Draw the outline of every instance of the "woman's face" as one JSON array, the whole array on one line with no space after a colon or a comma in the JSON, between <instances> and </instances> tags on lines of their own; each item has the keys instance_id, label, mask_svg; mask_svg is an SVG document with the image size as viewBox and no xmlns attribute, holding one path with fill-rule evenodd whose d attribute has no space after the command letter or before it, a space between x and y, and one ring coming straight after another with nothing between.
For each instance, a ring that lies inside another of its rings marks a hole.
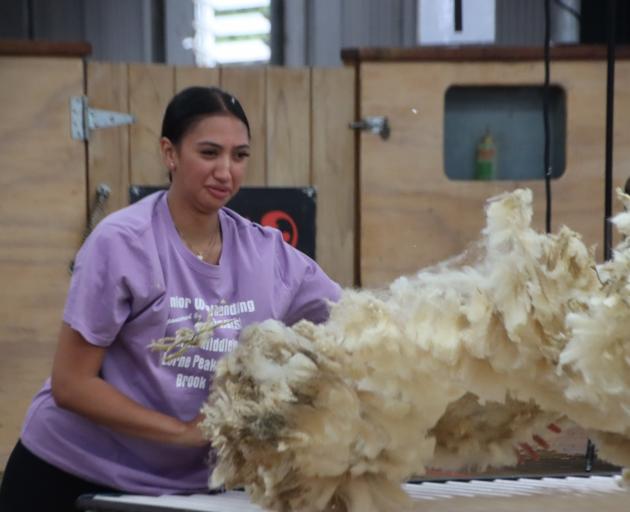
<instances>
[{"instance_id":1,"label":"woman's face","mask_svg":"<svg viewBox=\"0 0 630 512\"><path fill-rule=\"evenodd\" d=\"M245 124L233 115L225 114L204 117L191 127L183 136L178 146L170 146L168 139L162 139L163 154L172 176L171 189L195 209L204 213L214 212L226 204L238 191L243 181L250 152L249 138Z\"/></svg>"}]
</instances>

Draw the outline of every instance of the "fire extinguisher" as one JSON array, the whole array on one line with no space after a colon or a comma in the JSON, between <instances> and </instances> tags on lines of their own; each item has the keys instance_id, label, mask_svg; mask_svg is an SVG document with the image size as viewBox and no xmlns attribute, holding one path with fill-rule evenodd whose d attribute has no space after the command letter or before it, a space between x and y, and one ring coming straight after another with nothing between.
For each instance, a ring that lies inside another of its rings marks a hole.
<instances>
[{"instance_id":1,"label":"fire extinguisher","mask_svg":"<svg viewBox=\"0 0 630 512\"><path fill-rule=\"evenodd\" d=\"M493 139L488 129L481 141L477 146L476 151L475 168L475 172L474 176L476 180L491 180L496 179L496 148Z\"/></svg>"}]
</instances>

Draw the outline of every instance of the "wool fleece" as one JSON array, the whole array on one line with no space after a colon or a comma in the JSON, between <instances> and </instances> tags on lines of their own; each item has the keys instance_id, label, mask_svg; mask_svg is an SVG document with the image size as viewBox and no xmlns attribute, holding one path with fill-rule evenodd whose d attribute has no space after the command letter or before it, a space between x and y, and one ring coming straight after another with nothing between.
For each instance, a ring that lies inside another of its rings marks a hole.
<instances>
[{"instance_id":1,"label":"wool fleece","mask_svg":"<svg viewBox=\"0 0 630 512\"><path fill-rule=\"evenodd\" d=\"M542 234L531 229L532 192L522 189L490 199L486 207L487 224L479 241L461 255L411 276L402 277L380 290L345 290L327 322L318 325L305 321L289 326L271 320L244 329L238 348L219 363L202 424L217 455L210 485L244 486L255 503L274 511L324 511L381 512L405 509L411 505L400 484L412 475L422 475L428 468L482 468L516 464L515 446L547 431L548 424L580 424L598 443L600 456L616 464L630 464L630 238L620 242L611 261L598 265L578 234L563 226L556 234ZM622 235L630 235L630 213L622 213L613 220ZM621 200L630 208L630 197L619 193Z\"/></svg>"}]
</instances>

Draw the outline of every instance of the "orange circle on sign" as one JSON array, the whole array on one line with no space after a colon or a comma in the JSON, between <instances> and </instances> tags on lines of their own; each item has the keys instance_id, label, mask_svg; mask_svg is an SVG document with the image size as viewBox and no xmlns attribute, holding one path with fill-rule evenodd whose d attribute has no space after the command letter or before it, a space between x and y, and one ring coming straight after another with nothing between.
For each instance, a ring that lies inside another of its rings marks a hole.
<instances>
[{"instance_id":1,"label":"orange circle on sign","mask_svg":"<svg viewBox=\"0 0 630 512\"><path fill-rule=\"evenodd\" d=\"M292 217L284 211L278 210L274 210L266 213L260 220L261 225L275 228L281 231L285 241L294 247L297 247L298 239L298 229L296 224ZM290 230L282 229L280 221L286 221L290 225Z\"/></svg>"}]
</instances>

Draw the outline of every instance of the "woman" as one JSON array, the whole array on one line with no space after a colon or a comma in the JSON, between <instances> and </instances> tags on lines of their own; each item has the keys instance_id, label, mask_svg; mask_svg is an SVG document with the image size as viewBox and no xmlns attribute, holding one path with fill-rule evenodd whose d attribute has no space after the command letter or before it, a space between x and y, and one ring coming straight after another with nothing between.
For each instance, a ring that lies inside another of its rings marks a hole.
<instances>
[{"instance_id":1,"label":"woman","mask_svg":"<svg viewBox=\"0 0 630 512\"><path fill-rule=\"evenodd\" d=\"M85 242L77 257L50 379L33 400L18 443L9 460L0 492L0 509L4 512L45 509L71 510L75 498L82 493L115 490L142 494L189 493L206 490L209 473L209 447L198 427L200 407L207 396L217 360L234 347L242 326L273 317L289 324L304 318L317 322L327 318L329 301L338 299L340 288L310 259L284 242L279 231L254 224L223 206L241 187L250 153L250 126L241 105L234 97L217 88L192 87L173 97L164 114L160 144L162 157L171 178L170 190L152 195L105 218ZM220 326L201 345L172 360L148 349L149 344L210 317Z\"/></svg>"}]
</instances>

